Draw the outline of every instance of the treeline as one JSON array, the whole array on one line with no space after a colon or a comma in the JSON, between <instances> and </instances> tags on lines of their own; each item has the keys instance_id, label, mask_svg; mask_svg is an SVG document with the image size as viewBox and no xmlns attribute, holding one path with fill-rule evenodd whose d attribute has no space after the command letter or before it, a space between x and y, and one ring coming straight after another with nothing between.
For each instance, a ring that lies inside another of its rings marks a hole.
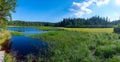
<instances>
[{"instance_id":1,"label":"treeline","mask_svg":"<svg viewBox=\"0 0 120 62\"><path fill-rule=\"evenodd\" d=\"M112 27L111 23L109 23L111 22L107 20L109 19L104 17L104 18L97 16L95 16L88 19L80 18L70 18L62 19L64 20L56 24L56 26L67 27Z\"/></svg>"},{"instance_id":2,"label":"treeline","mask_svg":"<svg viewBox=\"0 0 120 62\"><path fill-rule=\"evenodd\" d=\"M9 27L10 26L54 26L54 23L46 22L27 22L18 20L14 20L16 21L8 22Z\"/></svg>"},{"instance_id":3,"label":"treeline","mask_svg":"<svg viewBox=\"0 0 120 62\"><path fill-rule=\"evenodd\" d=\"M9 25L16 26L48 26L63 27L75 27L73 28L77 27L78 29L78 27L83 28L110 28L114 26L115 25L120 24L120 20L118 20L110 22L108 18L106 17L93 16L93 17L87 19L83 18L66 18L64 19L60 22L56 23L44 22L28 22L22 21L16 20L18 21L14 21L10 24L9 22Z\"/></svg>"}]
</instances>

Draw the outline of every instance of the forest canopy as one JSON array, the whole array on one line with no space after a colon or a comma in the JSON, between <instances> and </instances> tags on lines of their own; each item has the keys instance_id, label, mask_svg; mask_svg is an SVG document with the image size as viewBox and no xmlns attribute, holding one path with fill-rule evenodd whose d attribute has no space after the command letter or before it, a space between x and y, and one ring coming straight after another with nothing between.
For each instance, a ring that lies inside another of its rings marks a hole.
<instances>
[{"instance_id":1,"label":"forest canopy","mask_svg":"<svg viewBox=\"0 0 120 62\"><path fill-rule=\"evenodd\" d=\"M12 22L12 24L9 23L9 25L14 26L47 26L62 27L71 27L75 28L73 27L78 28L110 28L114 26L115 25L120 24L120 20L116 20L111 22L112 21L108 21L110 20L106 17L94 16L93 17L85 19L86 18L65 18L61 21L56 23L44 22L28 22L17 20Z\"/></svg>"}]
</instances>

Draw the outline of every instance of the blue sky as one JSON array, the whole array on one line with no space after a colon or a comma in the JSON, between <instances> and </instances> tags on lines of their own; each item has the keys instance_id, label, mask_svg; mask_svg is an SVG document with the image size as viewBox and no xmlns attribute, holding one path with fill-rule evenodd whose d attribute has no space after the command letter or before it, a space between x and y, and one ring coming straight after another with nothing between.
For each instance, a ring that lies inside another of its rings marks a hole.
<instances>
[{"instance_id":1,"label":"blue sky","mask_svg":"<svg viewBox=\"0 0 120 62\"><path fill-rule=\"evenodd\" d=\"M75 18L73 17L79 18L79 17L83 18L87 18L91 17L95 15L98 15L103 17L107 16L112 20L120 18L120 0L18 0L17 2L16 13L12 13L13 17L13 20L17 20L32 21L48 22L58 22L62 20L64 18Z\"/></svg>"}]
</instances>

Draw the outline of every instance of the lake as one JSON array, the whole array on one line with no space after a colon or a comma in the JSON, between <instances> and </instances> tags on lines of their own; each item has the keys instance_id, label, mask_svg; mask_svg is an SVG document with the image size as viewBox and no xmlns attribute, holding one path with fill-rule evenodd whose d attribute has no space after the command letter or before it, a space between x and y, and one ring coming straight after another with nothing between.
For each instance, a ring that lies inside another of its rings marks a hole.
<instances>
[{"instance_id":1,"label":"lake","mask_svg":"<svg viewBox=\"0 0 120 62\"><path fill-rule=\"evenodd\" d=\"M29 54L37 55L41 52L39 51L43 52L46 48L47 50L47 44L43 41L39 39L40 40L32 38L31 38L26 35L35 34L39 34L44 33L49 31L44 31L36 29L37 28L29 27L24 27L26 28L22 27L10 27L8 28L11 32L12 31L24 32L25 35L19 36L14 36L12 35L11 41L10 44L9 48L10 46L9 52L19 57L25 56Z\"/></svg>"}]
</instances>

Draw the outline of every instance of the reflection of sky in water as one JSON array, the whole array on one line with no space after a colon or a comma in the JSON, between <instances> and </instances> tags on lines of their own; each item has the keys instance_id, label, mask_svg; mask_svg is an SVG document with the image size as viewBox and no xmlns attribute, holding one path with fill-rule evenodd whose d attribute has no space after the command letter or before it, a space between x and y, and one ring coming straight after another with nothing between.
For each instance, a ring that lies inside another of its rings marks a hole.
<instances>
[{"instance_id":1,"label":"reflection of sky in water","mask_svg":"<svg viewBox=\"0 0 120 62\"><path fill-rule=\"evenodd\" d=\"M46 43L37 39L30 38L25 36L12 36L12 42L11 51L17 51L18 54L22 55L26 55L31 53L35 54L35 55L39 53L40 52L38 52L41 48L42 50L46 48Z\"/></svg>"},{"instance_id":2,"label":"reflection of sky in water","mask_svg":"<svg viewBox=\"0 0 120 62\"><path fill-rule=\"evenodd\" d=\"M11 31L16 31L23 32L26 34L24 35L22 36L12 36L12 40L10 41L12 41L12 45L10 50L13 51L17 51L18 53L18 54L22 55L26 55L31 53L33 54L37 54L40 52L38 52L41 48L42 50L47 48L47 45L44 41L32 38L30 38L26 36L24 36L26 35L33 34L39 34L37 33L41 34L39 33L49 32L47 31L37 30L36 28L32 28L30 27L26 28L16 27L9 27L8 29Z\"/></svg>"},{"instance_id":3,"label":"reflection of sky in water","mask_svg":"<svg viewBox=\"0 0 120 62\"><path fill-rule=\"evenodd\" d=\"M24 31L25 35L30 34L39 34L44 33L49 31L27 31L29 32L25 32Z\"/></svg>"},{"instance_id":4,"label":"reflection of sky in water","mask_svg":"<svg viewBox=\"0 0 120 62\"><path fill-rule=\"evenodd\" d=\"M11 32L12 31L24 32L25 36L27 34L40 34L45 32L49 32L47 31L39 30L35 28L27 27L23 28L25 27L10 27L8 28Z\"/></svg>"}]
</instances>

